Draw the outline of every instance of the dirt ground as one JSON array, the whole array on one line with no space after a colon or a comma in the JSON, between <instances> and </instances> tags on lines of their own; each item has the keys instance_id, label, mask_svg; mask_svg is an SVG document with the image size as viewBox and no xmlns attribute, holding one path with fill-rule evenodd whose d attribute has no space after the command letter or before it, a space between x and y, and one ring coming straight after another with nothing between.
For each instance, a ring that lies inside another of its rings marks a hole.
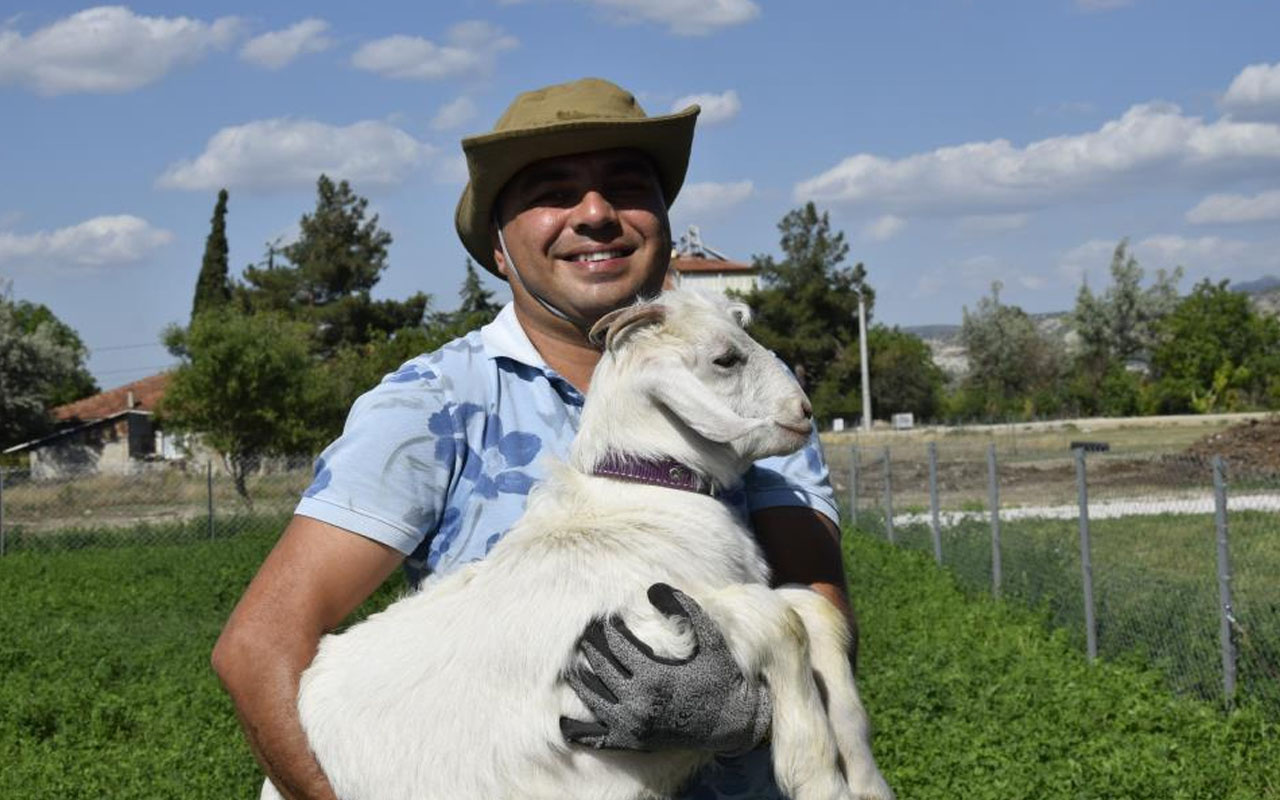
<instances>
[{"instance_id":1,"label":"dirt ground","mask_svg":"<svg viewBox=\"0 0 1280 800\"><path fill-rule=\"evenodd\" d=\"M1186 452L1190 455L1201 457L1223 456L1235 471L1264 475L1280 475L1280 415L1262 419L1254 419L1208 435L1191 445Z\"/></svg>"}]
</instances>

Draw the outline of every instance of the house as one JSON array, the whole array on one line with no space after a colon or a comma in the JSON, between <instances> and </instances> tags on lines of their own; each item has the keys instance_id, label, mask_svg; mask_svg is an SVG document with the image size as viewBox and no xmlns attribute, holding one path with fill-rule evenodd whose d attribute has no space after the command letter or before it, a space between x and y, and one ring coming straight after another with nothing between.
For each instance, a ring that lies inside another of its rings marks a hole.
<instances>
[{"instance_id":1,"label":"house","mask_svg":"<svg viewBox=\"0 0 1280 800\"><path fill-rule=\"evenodd\" d=\"M702 243L698 227L690 226L687 233L681 237L673 252L667 279L667 286L688 286L721 292L733 291L748 293L758 286L759 270L752 265L733 261L717 250Z\"/></svg>"},{"instance_id":2,"label":"house","mask_svg":"<svg viewBox=\"0 0 1280 800\"><path fill-rule=\"evenodd\" d=\"M140 471L151 461L181 457L179 443L159 429L154 420L154 413L168 383L169 374L161 373L55 408L52 413L58 422L58 429L49 435L8 448L3 453L27 454L32 479L44 479L91 472L130 473Z\"/></svg>"}]
</instances>

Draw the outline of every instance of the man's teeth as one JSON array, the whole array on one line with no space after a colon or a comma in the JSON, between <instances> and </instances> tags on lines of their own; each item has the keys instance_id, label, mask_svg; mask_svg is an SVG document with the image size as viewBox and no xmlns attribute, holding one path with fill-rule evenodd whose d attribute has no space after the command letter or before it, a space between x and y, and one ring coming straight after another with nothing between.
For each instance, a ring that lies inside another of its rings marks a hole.
<instances>
[{"instance_id":1,"label":"man's teeth","mask_svg":"<svg viewBox=\"0 0 1280 800\"><path fill-rule=\"evenodd\" d=\"M601 251L597 252L580 254L573 257L573 261L586 262L594 262L625 257L624 251Z\"/></svg>"}]
</instances>

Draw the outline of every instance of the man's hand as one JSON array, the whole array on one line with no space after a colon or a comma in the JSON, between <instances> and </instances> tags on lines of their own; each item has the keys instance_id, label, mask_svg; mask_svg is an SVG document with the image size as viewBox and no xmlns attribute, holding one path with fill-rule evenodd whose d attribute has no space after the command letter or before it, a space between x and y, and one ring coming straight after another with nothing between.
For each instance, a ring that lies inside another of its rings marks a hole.
<instances>
[{"instance_id":1,"label":"man's hand","mask_svg":"<svg viewBox=\"0 0 1280 800\"><path fill-rule=\"evenodd\" d=\"M666 615L686 618L695 636L694 650L686 659L670 659L658 655L631 632L619 617L589 624L579 645L592 670L573 670L568 677L570 685L599 722L560 718L561 733L571 742L601 749L657 750L672 749L696 749L722 753L741 753L756 747L768 733L772 710L768 689L748 682L735 662L718 627L692 598L659 582L648 589L649 602Z\"/></svg>"}]
</instances>

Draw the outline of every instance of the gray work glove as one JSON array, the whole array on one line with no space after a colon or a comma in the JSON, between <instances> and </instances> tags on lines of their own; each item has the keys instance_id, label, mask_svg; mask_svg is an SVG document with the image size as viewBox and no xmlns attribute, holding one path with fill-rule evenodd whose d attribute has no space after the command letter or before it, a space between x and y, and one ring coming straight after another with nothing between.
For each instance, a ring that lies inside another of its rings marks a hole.
<instances>
[{"instance_id":1,"label":"gray work glove","mask_svg":"<svg viewBox=\"0 0 1280 800\"><path fill-rule=\"evenodd\" d=\"M657 655L617 617L591 622L579 644L592 669L572 669L567 681L599 722L587 722L561 717L560 728L567 741L596 748L636 750L693 749L732 754L746 752L762 742L769 730L772 710L769 692L764 686L748 684L717 626L692 598L661 582L648 588L648 601L662 613L687 619L695 636L694 650L686 659L672 659Z\"/></svg>"}]
</instances>

